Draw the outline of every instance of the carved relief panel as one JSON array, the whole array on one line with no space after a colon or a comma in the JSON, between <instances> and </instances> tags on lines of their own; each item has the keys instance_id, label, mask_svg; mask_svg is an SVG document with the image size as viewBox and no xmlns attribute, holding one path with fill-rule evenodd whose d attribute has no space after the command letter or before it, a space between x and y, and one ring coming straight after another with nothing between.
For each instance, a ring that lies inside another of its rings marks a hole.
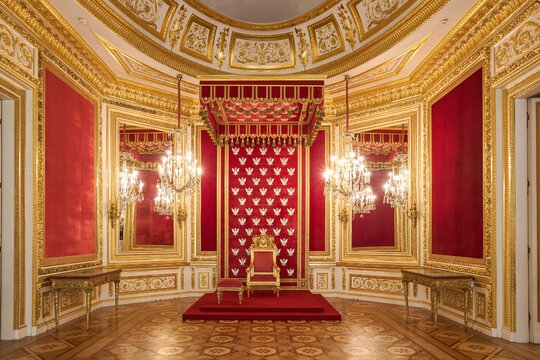
<instances>
[{"instance_id":1,"label":"carved relief panel","mask_svg":"<svg viewBox=\"0 0 540 360\"><path fill-rule=\"evenodd\" d=\"M308 27L310 38L314 63L325 59L345 51L344 41L336 18L332 15L331 15L309 26Z\"/></svg>"},{"instance_id":2,"label":"carved relief panel","mask_svg":"<svg viewBox=\"0 0 540 360\"><path fill-rule=\"evenodd\" d=\"M261 36L247 35L233 32L231 38L231 48L229 60L229 66L233 68L242 69L251 69L268 70L283 69L296 67L293 33L288 33L270 36Z\"/></svg>"}]
</instances>

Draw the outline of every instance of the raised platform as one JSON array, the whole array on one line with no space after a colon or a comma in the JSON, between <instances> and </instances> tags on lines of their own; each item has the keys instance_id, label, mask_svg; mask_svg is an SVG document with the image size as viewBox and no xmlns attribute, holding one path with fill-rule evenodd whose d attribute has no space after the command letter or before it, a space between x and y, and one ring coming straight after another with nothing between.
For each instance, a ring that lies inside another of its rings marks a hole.
<instances>
[{"instance_id":1,"label":"raised platform","mask_svg":"<svg viewBox=\"0 0 540 360\"><path fill-rule=\"evenodd\" d=\"M322 295L314 294L306 290L282 290L278 299L272 291L254 291L250 297L244 296L244 301L242 305L238 304L238 298L236 293L224 292L221 304L217 305L217 297L215 293L204 295L183 313L183 320L290 320L341 320L341 316L337 311Z\"/></svg>"}]
</instances>

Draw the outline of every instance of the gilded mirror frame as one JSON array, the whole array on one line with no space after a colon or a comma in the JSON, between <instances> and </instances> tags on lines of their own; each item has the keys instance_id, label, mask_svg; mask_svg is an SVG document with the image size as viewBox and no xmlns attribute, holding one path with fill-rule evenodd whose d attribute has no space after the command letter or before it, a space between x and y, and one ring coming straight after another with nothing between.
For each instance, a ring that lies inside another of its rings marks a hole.
<instances>
[{"instance_id":1,"label":"gilded mirror frame","mask_svg":"<svg viewBox=\"0 0 540 360\"><path fill-rule=\"evenodd\" d=\"M124 264L128 262L132 265L153 263L158 266L173 265L182 265L186 263L186 248L187 230L184 222L180 223L177 218L179 204L185 202L184 195L177 195L173 216L174 238L173 245L165 247L152 245L148 246L132 246L126 249L120 249L119 242L120 229L119 220L109 218L108 237L109 262L113 265L118 264ZM169 117L154 114L150 116L139 112L117 107L109 106L107 110L107 131L108 135L107 142L107 150L108 192L108 210L112 204L117 204L117 174L119 166L120 124L126 124L132 126L145 127L168 133L174 131L174 124ZM181 140L173 145L183 150L186 146L185 141Z\"/></svg>"},{"instance_id":2,"label":"gilded mirror frame","mask_svg":"<svg viewBox=\"0 0 540 360\"><path fill-rule=\"evenodd\" d=\"M396 225L395 246L368 247L360 249L352 247L352 210L347 208L346 221L337 219L339 213L344 207L343 203L338 202L334 221L338 223L340 231L340 244L339 265L347 266L369 265L373 266L382 265L387 266L418 265L420 261L419 257L420 251L419 231L417 215L413 218L398 210L394 210L394 220ZM357 133L405 124L408 132L408 165L410 177L409 208L414 205L418 208L420 202L418 189L420 177L419 166L419 156L420 152L419 143L420 107L417 103L405 108L401 107L385 112L381 112L365 115L353 115L349 132ZM345 131L344 125L339 125L340 134ZM342 144L340 144L340 152L343 152Z\"/></svg>"}]
</instances>

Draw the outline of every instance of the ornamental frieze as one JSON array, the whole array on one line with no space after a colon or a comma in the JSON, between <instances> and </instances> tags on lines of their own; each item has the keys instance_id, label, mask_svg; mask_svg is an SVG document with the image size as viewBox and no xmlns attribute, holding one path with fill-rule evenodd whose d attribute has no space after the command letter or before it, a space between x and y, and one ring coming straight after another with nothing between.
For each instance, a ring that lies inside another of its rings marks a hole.
<instances>
[{"instance_id":1,"label":"ornamental frieze","mask_svg":"<svg viewBox=\"0 0 540 360\"><path fill-rule=\"evenodd\" d=\"M309 26L308 27L312 49L314 63L328 58L343 52L345 51L345 46L343 38L341 34L339 26L336 19L333 15L331 15Z\"/></svg>"},{"instance_id":2,"label":"ornamental frieze","mask_svg":"<svg viewBox=\"0 0 540 360\"><path fill-rule=\"evenodd\" d=\"M215 34L217 27L214 25L194 15L191 15L182 39L181 48L183 52L208 62L212 62L213 46Z\"/></svg>"},{"instance_id":3,"label":"ornamental frieze","mask_svg":"<svg viewBox=\"0 0 540 360\"><path fill-rule=\"evenodd\" d=\"M294 39L292 33L288 33L269 36L255 36L233 32L231 38L231 47L229 61L230 68L245 69L263 69L267 70L274 69L283 69L295 67L296 63L295 58Z\"/></svg>"},{"instance_id":4,"label":"ornamental frieze","mask_svg":"<svg viewBox=\"0 0 540 360\"><path fill-rule=\"evenodd\" d=\"M33 45L12 29L4 22L0 19L0 54L6 57L25 71L31 75L36 76L36 60L37 50Z\"/></svg>"},{"instance_id":5,"label":"ornamental frieze","mask_svg":"<svg viewBox=\"0 0 540 360\"><path fill-rule=\"evenodd\" d=\"M156 291L171 290L175 290L177 287L177 274L156 274L154 275L123 277L120 282L120 294L130 294Z\"/></svg>"},{"instance_id":6,"label":"ornamental frieze","mask_svg":"<svg viewBox=\"0 0 540 360\"><path fill-rule=\"evenodd\" d=\"M539 49L540 41L540 11L534 14L526 21L519 26L514 30L493 48L493 57L494 75L498 74L511 65L531 52Z\"/></svg>"},{"instance_id":7,"label":"ornamental frieze","mask_svg":"<svg viewBox=\"0 0 540 360\"><path fill-rule=\"evenodd\" d=\"M152 35L161 40L165 40L167 30L173 15L179 5L173 0L111 0L112 4L138 25Z\"/></svg>"},{"instance_id":8,"label":"ornamental frieze","mask_svg":"<svg viewBox=\"0 0 540 360\"><path fill-rule=\"evenodd\" d=\"M347 4L357 24L362 39L369 37L371 35L390 23L413 4L416 0L353 0Z\"/></svg>"}]
</instances>

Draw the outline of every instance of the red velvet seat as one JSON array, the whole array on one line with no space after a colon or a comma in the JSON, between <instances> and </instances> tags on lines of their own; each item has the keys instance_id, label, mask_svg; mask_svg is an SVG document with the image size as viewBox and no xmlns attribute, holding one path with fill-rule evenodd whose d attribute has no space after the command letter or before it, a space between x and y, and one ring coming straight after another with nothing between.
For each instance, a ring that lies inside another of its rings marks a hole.
<instances>
[{"instance_id":1,"label":"red velvet seat","mask_svg":"<svg viewBox=\"0 0 540 360\"><path fill-rule=\"evenodd\" d=\"M247 269L247 285L248 297L253 289L257 287L272 287L279 298L280 278L279 269L276 263L277 249L272 236L264 235L260 235L253 238L253 243L250 247L251 262L249 267Z\"/></svg>"}]
</instances>

